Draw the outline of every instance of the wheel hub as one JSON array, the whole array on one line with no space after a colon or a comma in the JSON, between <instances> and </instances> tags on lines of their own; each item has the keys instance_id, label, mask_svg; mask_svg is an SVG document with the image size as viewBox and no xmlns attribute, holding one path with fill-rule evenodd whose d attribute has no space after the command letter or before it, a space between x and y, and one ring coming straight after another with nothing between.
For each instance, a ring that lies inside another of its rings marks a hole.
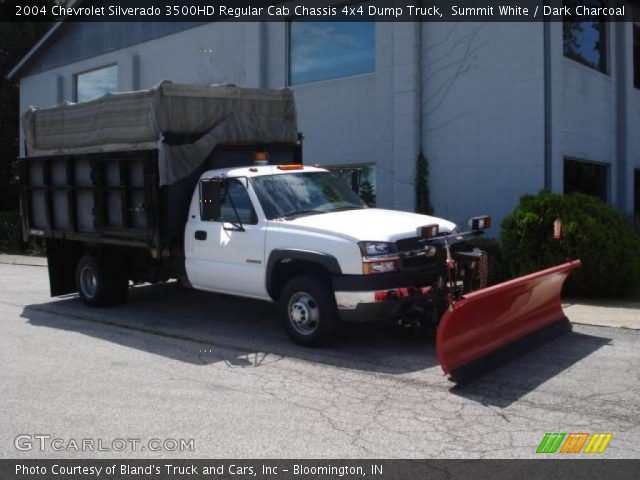
<instances>
[{"instance_id":1,"label":"wheel hub","mask_svg":"<svg viewBox=\"0 0 640 480\"><path fill-rule=\"evenodd\" d=\"M292 326L299 332L306 335L314 332L318 326L319 316L319 312L317 304L313 298L308 294L304 292L300 292L293 295L289 303L289 316Z\"/></svg>"},{"instance_id":2,"label":"wheel hub","mask_svg":"<svg viewBox=\"0 0 640 480\"><path fill-rule=\"evenodd\" d=\"M97 288L97 280L93 269L86 265L82 270L80 274L80 285L85 296L89 298L93 298L95 296Z\"/></svg>"},{"instance_id":3,"label":"wheel hub","mask_svg":"<svg viewBox=\"0 0 640 480\"><path fill-rule=\"evenodd\" d=\"M301 325L306 325L308 322L310 314L308 309L306 305L301 302L296 302L292 307L292 311L291 313L293 321Z\"/></svg>"}]
</instances>

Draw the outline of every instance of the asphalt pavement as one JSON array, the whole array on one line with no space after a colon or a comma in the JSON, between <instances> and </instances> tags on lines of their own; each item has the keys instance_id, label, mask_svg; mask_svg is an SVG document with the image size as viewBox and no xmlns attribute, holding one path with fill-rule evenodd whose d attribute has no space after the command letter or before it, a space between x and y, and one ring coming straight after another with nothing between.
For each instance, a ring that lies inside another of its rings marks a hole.
<instances>
[{"instance_id":1,"label":"asphalt pavement","mask_svg":"<svg viewBox=\"0 0 640 480\"><path fill-rule=\"evenodd\" d=\"M46 267L15 262L0 265L0 458L113 458L117 457L300 458L532 458L545 432L612 432L613 436L603 458L640 458L640 330L578 325L569 333L466 386L459 388L447 380L438 366L432 338L396 328L366 325L350 327L332 347L313 350L292 345L280 326L272 304L182 289L174 283L133 288L127 304L105 309L89 309L74 296L50 299ZM166 440L184 441L192 449L182 452ZM150 451L149 438L165 442L161 451ZM127 440L127 448L119 452L117 440ZM86 440L95 448L73 448ZM97 443L109 449L96 451ZM131 440L140 440L133 449Z\"/></svg>"}]
</instances>

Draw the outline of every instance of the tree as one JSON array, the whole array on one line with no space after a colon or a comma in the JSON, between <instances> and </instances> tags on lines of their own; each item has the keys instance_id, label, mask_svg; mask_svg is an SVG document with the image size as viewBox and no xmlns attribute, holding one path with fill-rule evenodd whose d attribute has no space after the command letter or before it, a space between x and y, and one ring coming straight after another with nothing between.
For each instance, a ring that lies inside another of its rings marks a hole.
<instances>
[{"instance_id":1,"label":"tree","mask_svg":"<svg viewBox=\"0 0 640 480\"><path fill-rule=\"evenodd\" d=\"M416 204L415 211L422 214L429 215L433 214L433 208L430 199L430 192L428 180L429 176L428 161L424 154L421 151L418 156L416 166L415 189Z\"/></svg>"},{"instance_id":2,"label":"tree","mask_svg":"<svg viewBox=\"0 0 640 480\"><path fill-rule=\"evenodd\" d=\"M370 207L375 207L376 197L375 191L372 185L368 180L363 180L360 186L359 193L360 198Z\"/></svg>"},{"instance_id":3,"label":"tree","mask_svg":"<svg viewBox=\"0 0 640 480\"><path fill-rule=\"evenodd\" d=\"M0 210L18 210L17 158L19 154L19 107L19 86L16 79L9 80L5 77L36 42L52 25L48 22L0 22Z\"/></svg>"}]
</instances>

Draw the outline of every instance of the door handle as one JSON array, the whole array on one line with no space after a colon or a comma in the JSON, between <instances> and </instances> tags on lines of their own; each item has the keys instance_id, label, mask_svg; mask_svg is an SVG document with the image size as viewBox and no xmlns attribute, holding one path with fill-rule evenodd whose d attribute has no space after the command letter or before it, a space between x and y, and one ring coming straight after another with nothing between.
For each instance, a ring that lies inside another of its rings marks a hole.
<instances>
[{"instance_id":1,"label":"door handle","mask_svg":"<svg viewBox=\"0 0 640 480\"><path fill-rule=\"evenodd\" d=\"M196 240L206 240L207 238L207 232L205 231L199 230L195 232L195 236L194 234Z\"/></svg>"}]
</instances>

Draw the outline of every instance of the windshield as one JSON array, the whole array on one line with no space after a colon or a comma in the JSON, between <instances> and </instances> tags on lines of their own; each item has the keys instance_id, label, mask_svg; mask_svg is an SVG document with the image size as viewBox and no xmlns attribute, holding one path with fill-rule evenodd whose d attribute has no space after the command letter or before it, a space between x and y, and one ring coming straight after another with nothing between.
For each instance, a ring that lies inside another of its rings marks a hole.
<instances>
[{"instance_id":1,"label":"windshield","mask_svg":"<svg viewBox=\"0 0 640 480\"><path fill-rule=\"evenodd\" d=\"M328 172L309 172L260 176L252 178L253 185L267 218L294 218L299 216L344 210L366 208L364 202L343 182Z\"/></svg>"}]
</instances>

